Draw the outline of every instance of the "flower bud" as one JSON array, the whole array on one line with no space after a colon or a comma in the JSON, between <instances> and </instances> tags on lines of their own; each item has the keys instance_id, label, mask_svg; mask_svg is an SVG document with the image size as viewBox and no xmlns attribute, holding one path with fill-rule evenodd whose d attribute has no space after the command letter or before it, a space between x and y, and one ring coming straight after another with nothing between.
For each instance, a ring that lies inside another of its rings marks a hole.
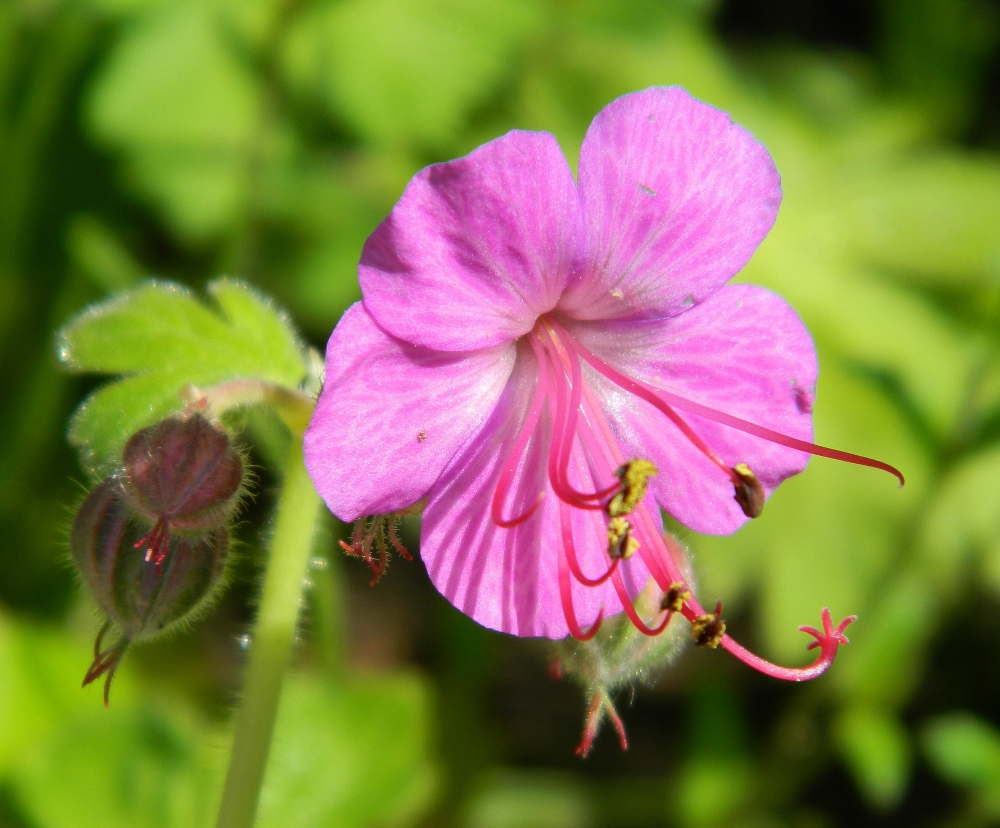
<instances>
[{"instance_id":1,"label":"flower bud","mask_svg":"<svg viewBox=\"0 0 1000 828\"><path fill-rule=\"evenodd\" d=\"M134 546L145 530L131 517L129 507L115 480L109 479L99 484L83 503L75 518L71 535L71 549L74 560L88 588L102 610L126 639L134 641L160 634L195 612L209 598L225 569L229 548L228 527L224 524L193 534L174 533L168 554L160 572Z\"/></svg>"},{"instance_id":2,"label":"flower bud","mask_svg":"<svg viewBox=\"0 0 1000 828\"><path fill-rule=\"evenodd\" d=\"M237 505L243 477L243 462L226 435L198 414L188 418L169 418L132 436L124 449L123 471L102 481L80 505L71 532L71 553L84 582L108 620L95 642L94 660L84 680L85 685L106 673L105 704L113 675L130 643L159 635L190 618L209 603L225 572L229 549L228 521ZM113 625L121 636L115 645L101 652L102 638Z\"/></svg>"},{"instance_id":3,"label":"flower bud","mask_svg":"<svg viewBox=\"0 0 1000 828\"><path fill-rule=\"evenodd\" d=\"M199 414L186 417L171 417L138 432L126 444L123 455L124 468L120 476L121 492L136 512L154 525L151 531L137 542L137 546L147 546L147 559L152 559L159 570L170 546L170 531L180 529L204 529L224 524L238 504L243 475L243 460L232 446L226 434Z\"/></svg>"},{"instance_id":4,"label":"flower bud","mask_svg":"<svg viewBox=\"0 0 1000 828\"><path fill-rule=\"evenodd\" d=\"M185 418L169 418L140 431L129 439L123 453L124 472L123 490L133 507L153 523L163 516L175 528L202 528L223 523L233 509L243 476L243 464L240 455L232 446L225 432L216 428L202 416L195 414Z\"/></svg>"}]
</instances>

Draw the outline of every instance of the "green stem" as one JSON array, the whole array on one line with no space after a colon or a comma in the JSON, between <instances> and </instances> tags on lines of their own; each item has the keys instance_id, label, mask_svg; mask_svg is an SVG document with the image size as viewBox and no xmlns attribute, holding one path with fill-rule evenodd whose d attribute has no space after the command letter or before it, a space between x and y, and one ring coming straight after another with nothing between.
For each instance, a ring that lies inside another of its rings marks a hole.
<instances>
[{"instance_id":1,"label":"green stem","mask_svg":"<svg viewBox=\"0 0 1000 828\"><path fill-rule=\"evenodd\" d=\"M303 581L311 551L314 531L320 514L320 502L304 466L301 436L295 435L286 463L284 484L279 500L271 549L244 687L243 700L237 715L235 735L217 823L218 828L251 828L254 822L260 789L263 779L284 676L289 660L299 613Z\"/></svg>"},{"instance_id":2,"label":"green stem","mask_svg":"<svg viewBox=\"0 0 1000 828\"><path fill-rule=\"evenodd\" d=\"M327 680L334 684L343 678L346 646L345 587L342 570L343 558L333 541L334 537L342 528L339 524L335 527L332 516L328 515L323 524L322 548L332 550L332 555L315 559L323 563L310 574L313 584L311 592L312 628L317 662Z\"/></svg>"}]
</instances>

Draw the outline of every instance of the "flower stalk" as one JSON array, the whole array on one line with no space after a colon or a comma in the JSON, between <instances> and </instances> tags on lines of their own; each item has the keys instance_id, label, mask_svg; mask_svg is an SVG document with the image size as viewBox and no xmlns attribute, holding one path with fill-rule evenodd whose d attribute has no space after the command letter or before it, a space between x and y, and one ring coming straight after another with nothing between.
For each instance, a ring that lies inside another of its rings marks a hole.
<instances>
[{"instance_id":1,"label":"flower stalk","mask_svg":"<svg viewBox=\"0 0 1000 828\"><path fill-rule=\"evenodd\" d=\"M320 511L320 502L303 464L301 436L295 435L287 456L269 558L245 681L217 824L218 828L251 828L254 821L285 673L289 662L300 609L300 598Z\"/></svg>"}]
</instances>

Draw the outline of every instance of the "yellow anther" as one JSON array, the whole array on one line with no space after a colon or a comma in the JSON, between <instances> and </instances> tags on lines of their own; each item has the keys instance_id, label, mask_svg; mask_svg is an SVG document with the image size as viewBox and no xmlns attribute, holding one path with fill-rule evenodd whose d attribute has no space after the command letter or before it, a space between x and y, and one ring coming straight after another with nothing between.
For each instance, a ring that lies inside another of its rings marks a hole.
<instances>
[{"instance_id":1,"label":"yellow anther","mask_svg":"<svg viewBox=\"0 0 1000 828\"><path fill-rule=\"evenodd\" d=\"M715 613L698 616L691 621L693 640L697 646L702 647L717 648L726 632L726 622L720 617L721 611L721 602L716 605Z\"/></svg>"},{"instance_id":2,"label":"yellow anther","mask_svg":"<svg viewBox=\"0 0 1000 828\"><path fill-rule=\"evenodd\" d=\"M692 595L683 583L676 582L671 584L664 595L661 605L661 609L665 611L676 612L680 612L685 602L691 599Z\"/></svg>"},{"instance_id":3,"label":"yellow anther","mask_svg":"<svg viewBox=\"0 0 1000 828\"><path fill-rule=\"evenodd\" d=\"M650 461L640 458L630 460L624 465L617 469L615 473L621 484L622 490L612 498L607 507L608 514L613 518L622 516L631 513L642 500L646 494L648 479L657 474L657 467Z\"/></svg>"},{"instance_id":4,"label":"yellow anther","mask_svg":"<svg viewBox=\"0 0 1000 828\"><path fill-rule=\"evenodd\" d=\"M632 525L622 517L612 517L608 524L608 554L611 559L627 559L632 556L639 547L639 542L631 535Z\"/></svg>"}]
</instances>

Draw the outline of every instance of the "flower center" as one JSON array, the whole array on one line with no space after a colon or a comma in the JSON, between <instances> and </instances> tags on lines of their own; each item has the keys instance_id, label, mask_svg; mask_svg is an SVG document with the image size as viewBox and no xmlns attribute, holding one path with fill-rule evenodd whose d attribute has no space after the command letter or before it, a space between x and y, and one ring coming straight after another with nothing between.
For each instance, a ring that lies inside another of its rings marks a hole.
<instances>
[{"instance_id":1,"label":"flower center","mask_svg":"<svg viewBox=\"0 0 1000 828\"><path fill-rule=\"evenodd\" d=\"M684 410L793 449L887 470L904 482L899 471L882 462L801 441L693 402L625 375L580 345L553 315L542 315L526 337L538 364L538 381L524 421L501 470L491 504L491 518L500 528L510 528L527 521L544 501L544 488L522 514L504 517L504 505L542 414L547 411L552 423L546 470L548 482L558 501L558 580L563 611L572 636L585 641L595 636L603 616L603 607L586 631L578 622L573 605L573 580L585 587L596 587L610 580L629 618L640 632L653 636L663 631L675 613L680 613L692 624L693 638L701 647L720 645L751 666L777 678L799 681L820 674L830 665L852 616L834 630L827 609L823 613L823 631L800 627L817 639L812 645L822 647L819 659L807 668L781 668L751 654L726 635L719 604L714 614L707 613L694 597L677 559L672 555L645 498L649 479L658 471L649 459L626 458L594 392L583 380L582 361L621 389L652 405L733 482L734 498L748 517L760 516L765 497L763 485L745 462L729 467L677 412ZM620 562L638 554L665 597L658 617L647 623L637 615L619 569ZM582 571L574 537L573 510L590 513L593 527L605 543L606 569L592 578ZM577 489L570 478L592 483L593 491Z\"/></svg>"}]
</instances>

